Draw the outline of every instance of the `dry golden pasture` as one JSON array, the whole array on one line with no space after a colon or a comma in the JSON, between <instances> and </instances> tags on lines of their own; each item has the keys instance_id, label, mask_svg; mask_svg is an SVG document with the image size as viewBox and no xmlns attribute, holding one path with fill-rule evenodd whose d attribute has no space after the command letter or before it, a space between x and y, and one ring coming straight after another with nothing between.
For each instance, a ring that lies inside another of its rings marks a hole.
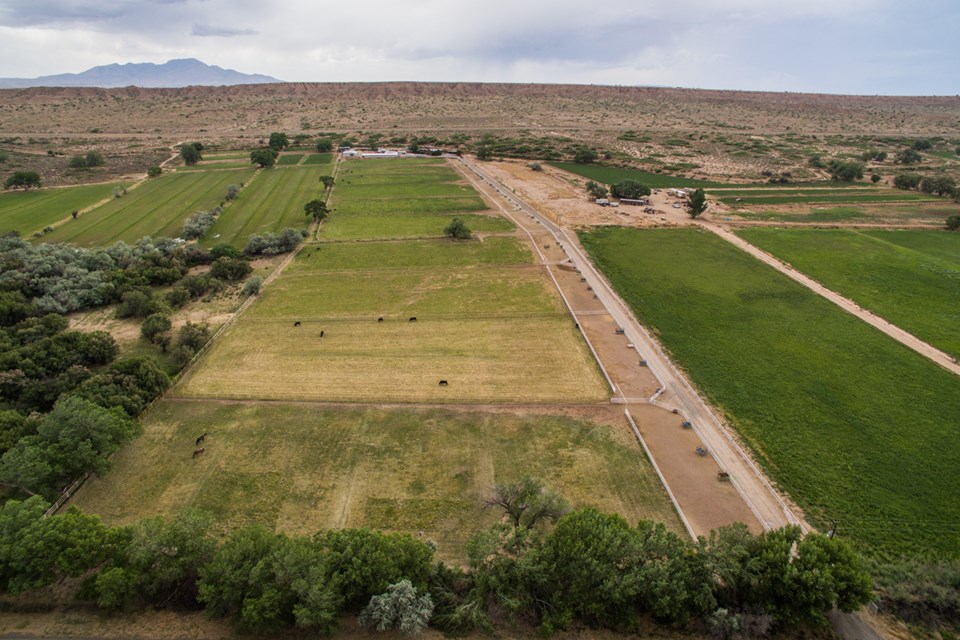
<instances>
[{"instance_id":1,"label":"dry golden pasture","mask_svg":"<svg viewBox=\"0 0 960 640\"><path fill-rule=\"evenodd\" d=\"M323 407L308 404L199 402L167 399L155 407L145 419L145 434L115 456L113 472L89 482L73 501L86 512L100 514L108 524L128 523L156 513L170 515L187 508L200 508L213 513L221 533L252 522L300 535L327 528L368 526L382 530L408 532L438 542L438 558L463 562L468 538L498 519L498 512L484 508L482 502L494 483L513 481L528 473L542 478L577 506L590 505L621 514L632 522L644 518L662 521L678 532L683 530L660 484L622 420L609 421L602 410L588 409L592 421L564 415L519 415L509 411L479 413L442 410ZM207 432L204 455L192 459L195 436Z\"/></svg>"}]
</instances>

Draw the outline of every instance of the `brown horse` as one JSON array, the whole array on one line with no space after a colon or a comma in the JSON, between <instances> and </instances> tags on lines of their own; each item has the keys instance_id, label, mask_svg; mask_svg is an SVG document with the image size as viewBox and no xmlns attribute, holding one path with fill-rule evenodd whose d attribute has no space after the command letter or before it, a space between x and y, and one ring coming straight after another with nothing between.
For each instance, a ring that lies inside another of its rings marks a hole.
<instances>
[{"instance_id":1,"label":"brown horse","mask_svg":"<svg viewBox=\"0 0 960 640\"><path fill-rule=\"evenodd\" d=\"M192 457L195 458L203 454L205 450L201 447L196 449L195 450Z\"/></svg>"}]
</instances>

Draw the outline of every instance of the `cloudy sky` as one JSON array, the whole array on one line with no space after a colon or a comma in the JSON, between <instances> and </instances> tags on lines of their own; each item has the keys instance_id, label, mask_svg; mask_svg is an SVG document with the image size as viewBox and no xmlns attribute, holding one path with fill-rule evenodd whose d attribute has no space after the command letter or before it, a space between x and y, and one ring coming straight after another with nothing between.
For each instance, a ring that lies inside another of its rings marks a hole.
<instances>
[{"instance_id":1,"label":"cloudy sky","mask_svg":"<svg viewBox=\"0 0 960 640\"><path fill-rule=\"evenodd\" d=\"M287 81L374 81L389 80L534 82L672 86L727 89L905 95L960 95L960 0L302 0L1 0L0 5L0 77L25 77L82 71L92 66L120 62L156 62L189 57L249 73L263 73Z\"/></svg>"}]
</instances>

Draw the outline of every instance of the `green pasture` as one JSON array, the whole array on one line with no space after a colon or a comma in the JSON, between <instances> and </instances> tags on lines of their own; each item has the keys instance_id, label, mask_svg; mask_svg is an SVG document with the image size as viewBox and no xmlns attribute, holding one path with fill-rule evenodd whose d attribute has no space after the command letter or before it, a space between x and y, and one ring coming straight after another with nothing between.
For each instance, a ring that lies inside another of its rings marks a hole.
<instances>
[{"instance_id":1,"label":"green pasture","mask_svg":"<svg viewBox=\"0 0 960 640\"><path fill-rule=\"evenodd\" d=\"M424 268L316 273L286 274L265 290L260 301L245 313L246 318L261 320L282 319L286 320L379 317L405 320L410 316L416 316L423 320L431 317L470 316L502 316L564 313L558 297L549 288L549 280L541 268L531 265L527 267L504 267L486 266L482 268L459 267L455 269Z\"/></svg>"},{"instance_id":2,"label":"green pasture","mask_svg":"<svg viewBox=\"0 0 960 640\"><path fill-rule=\"evenodd\" d=\"M373 215L378 216L385 214L421 215L426 214L450 214L483 211L489 207L478 194L453 197L411 198L391 198L345 199L341 198L335 186L335 193L330 202L331 216Z\"/></svg>"},{"instance_id":3,"label":"green pasture","mask_svg":"<svg viewBox=\"0 0 960 640\"><path fill-rule=\"evenodd\" d=\"M651 518L682 534L682 528L659 481L625 428L554 415L519 415L427 410L391 410L323 407L291 404L206 403L165 399L145 417L144 435L114 455L110 474L89 480L72 501L85 512L98 514L110 525L127 524L152 515L170 516L192 507L212 512L220 533L253 523L294 534L308 534L327 528L365 527L420 535L437 543L438 558L464 564L466 545L472 535L496 522L499 513L482 505L494 484L515 481L525 475L537 475L577 506L589 506L621 514L631 522ZM203 457L190 458L198 434L208 433Z\"/></svg>"},{"instance_id":4,"label":"green pasture","mask_svg":"<svg viewBox=\"0 0 960 640\"><path fill-rule=\"evenodd\" d=\"M228 185L249 181L254 171L237 171L176 173L149 179L123 197L116 199L58 227L54 232L43 236L44 242L68 242L84 246L104 246L118 241L133 242L144 236L161 237L178 237L187 217L199 211L207 211L219 205L225 198Z\"/></svg>"},{"instance_id":5,"label":"green pasture","mask_svg":"<svg viewBox=\"0 0 960 640\"><path fill-rule=\"evenodd\" d=\"M344 241L398 239L436 238L444 236L444 229L455 216L461 218L469 229L475 233L511 232L515 229L512 223L504 218L493 216L451 212L447 215L437 214L383 213L376 215L339 215L335 213L324 222L319 237L321 241Z\"/></svg>"},{"instance_id":6,"label":"green pasture","mask_svg":"<svg viewBox=\"0 0 960 640\"><path fill-rule=\"evenodd\" d=\"M279 156L276 164L279 166L290 166L299 164L304 157L305 154L299 153L284 153Z\"/></svg>"},{"instance_id":7,"label":"green pasture","mask_svg":"<svg viewBox=\"0 0 960 640\"><path fill-rule=\"evenodd\" d=\"M71 213L76 210L81 210L111 196L115 187L129 187L130 183L101 184L59 188L50 188L26 191L10 191L0 193L0 233L16 231L25 237L48 226L71 217Z\"/></svg>"},{"instance_id":8,"label":"green pasture","mask_svg":"<svg viewBox=\"0 0 960 640\"><path fill-rule=\"evenodd\" d=\"M337 190L337 201L364 199L423 198L454 197L464 197L475 196L476 192L471 186L444 182L436 182L391 183L384 183L344 184L343 188Z\"/></svg>"},{"instance_id":9,"label":"green pasture","mask_svg":"<svg viewBox=\"0 0 960 640\"><path fill-rule=\"evenodd\" d=\"M309 153L303 163L305 165L323 165L330 164L334 154L328 153Z\"/></svg>"},{"instance_id":10,"label":"green pasture","mask_svg":"<svg viewBox=\"0 0 960 640\"><path fill-rule=\"evenodd\" d=\"M693 230L646 230L610 228L580 235L584 245L643 323L650 327L711 402L725 414L775 481L799 503L813 523L825 527L836 525L840 534L873 553L930 552L947 558L960 556L960 504L955 495L960 479L960 441L955 437L960 409L960 379L708 232Z\"/></svg>"},{"instance_id":11,"label":"green pasture","mask_svg":"<svg viewBox=\"0 0 960 640\"><path fill-rule=\"evenodd\" d=\"M935 196L914 192L899 190L876 190L872 192L839 193L835 192L816 193L810 192L791 195L784 195L777 192L776 195L731 197L720 197L719 201L730 206L741 207L760 205L776 205L821 203L829 204L864 203L910 202L935 201L939 199Z\"/></svg>"},{"instance_id":12,"label":"green pasture","mask_svg":"<svg viewBox=\"0 0 960 640\"><path fill-rule=\"evenodd\" d=\"M907 222L916 220L926 222L942 222L945 217L942 212L919 203L912 203L901 207L891 206L868 208L855 206L825 207L810 208L807 212L794 210L768 211L755 211L737 210L734 214L739 218L750 220L816 223L845 222L884 222L888 223Z\"/></svg>"},{"instance_id":13,"label":"green pasture","mask_svg":"<svg viewBox=\"0 0 960 640\"><path fill-rule=\"evenodd\" d=\"M549 165L604 184L613 184L628 179L637 181L651 188L701 187L724 186L735 186L723 183L693 179L632 169L591 164L580 164L569 162L548 162Z\"/></svg>"},{"instance_id":14,"label":"green pasture","mask_svg":"<svg viewBox=\"0 0 960 640\"><path fill-rule=\"evenodd\" d=\"M960 357L960 335L955 329L960 325L960 234L945 231L887 230L879 231L754 228L737 231L742 238L789 263L795 268L925 341L956 357ZM906 242L896 240L901 236L906 237Z\"/></svg>"},{"instance_id":15,"label":"green pasture","mask_svg":"<svg viewBox=\"0 0 960 640\"><path fill-rule=\"evenodd\" d=\"M250 236L266 232L276 232L288 227L305 228L311 220L305 216L303 207L306 202L321 197L324 189L318 178L327 173L323 167L292 167L281 170L267 169L260 171L241 191L237 199L226 208L204 239L205 244L228 243L243 248Z\"/></svg>"},{"instance_id":16,"label":"green pasture","mask_svg":"<svg viewBox=\"0 0 960 640\"><path fill-rule=\"evenodd\" d=\"M533 263L533 255L526 244L513 237L491 236L479 241L457 242L446 239L351 243L328 243L307 245L294 262L285 269L284 276L289 276L330 272L408 268L452 267L490 265L529 265Z\"/></svg>"}]
</instances>

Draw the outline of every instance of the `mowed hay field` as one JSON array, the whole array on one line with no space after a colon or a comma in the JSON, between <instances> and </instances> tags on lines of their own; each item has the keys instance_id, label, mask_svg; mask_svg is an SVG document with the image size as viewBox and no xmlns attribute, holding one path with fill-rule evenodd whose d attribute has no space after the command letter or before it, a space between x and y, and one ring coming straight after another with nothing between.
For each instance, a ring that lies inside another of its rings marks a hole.
<instances>
[{"instance_id":1,"label":"mowed hay field","mask_svg":"<svg viewBox=\"0 0 960 640\"><path fill-rule=\"evenodd\" d=\"M955 488L960 484L960 443L955 435L960 418L960 379L708 232L693 230L643 230L612 228L581 235L583 244L643 322L654 329L665 346L693 380L727 416L773 478L799 502L814 523L825 527L837 522L839 533L873 553L927 552L960 557L960 505Z\"/></svg>"},{"instance_id":2,"label":"mowed hay field","mask_svg":"<svg viewBox=\"0 0 960 640\"><path fill-rule=\"evenodd\" d=\"M911 333L955 357L960 359L960 334L956 331L960 323L960 234L934 230L824 230L757 228L737 231L738 235L755 245L789 263L795 268Z\"/></svg>"},{"instance_id":3,"label":"mowed hay field","mask_svg":"<svg viewBox=\"0 0 960 640\"><path fill-rule=\"evenodd\" d=\"M186 218L198 211L209 211L225 199L228 185L241 183L251 178L253 169L240 171L204 171L169 174L148 180L122 197L116 199L58 227L54 232L43 236L44 242L67 242L82 246L105 246L120 240L131 243L145 236L158 237L179 237Z\"/></svg>"},{"instance_id":4,"label":"mowed hay field","mask_svg":"<svg viewBox=\"0 0 960 640\"><path fill-rule=\"evenodd\" d=\"M128 187L130 183L111 183L59 188L50 188L37 190L6 192L0 193L0 234L17 230L24 238L57 222L70 219L72 212L81 210L112 196L113 189Z\"/></svg>"},{"instance_id":5,"label":"mowed hay field","mask_svg":"<svg viewBox=\"0 0 960 640\"><path fill-rule=\"evenodd\" d=\"M330 199L331 215L325 222L318 236L320 240L335 241L367 239L416 238L441 237L445 227L454 216L460 217L473 232L504 232L513 230L513 224L501 217L475 214L487 209L487 205L475 190L464 182L459 174L441 159L405 159L348 160L341 163L336 186Z\"/></svg>"},{"instance_id":6,"label":"mowed hay field","mask_svg":"<svg viewBox=\"0 0 960 640\"><path fill-rule=\"evenodd\" d=\"M305 216L303 207L308 201L322 197L324 189L318 178L330 174L333 165L313 165L309 167L285 167L260 170L241 190L236 200L228 205L203 240L205 245L228 243L241 248L245 246L250 236L267 232L276 232L288 227L306 228L311 221Z\"/></svg>"},{"instance_id":7,"label":"mowed hay field","mask_svg":"<svg viewBox=\"0 0 960 640\"><path fill-rule=\"evenodd\" d=\"M476 532L496 522L500 513L481 504L495 483L515 481L525 475L539 476L576 506L589 505L621 514L632 523L644 518L662 521L681 534L683 530L660 483L625 425L560 416L462 412L442 410L388 410L273 403L223 403L164 400L144 418L145 434L114 456L111 474L89 481L72 501L85 512L101 515L108 524L130 523L155 514L170 515L192 507L211 512L221 533L251 523L303 535L322 529L361 526L418 534L437 542L440 558L464 562L467 541ZM195 437L207 432L203 456L192 459Z\"/></svg>"},{"instance_id":8,"label":"mowed hay field","mask_svg":"<svg viewBox=\"0 0 960 640\"><path fill-rule=\"evenodd\" d=\"M532 264L532 253L515 238L499 237L457 244L446 240L311 245L303 249L284 275L265 289L260 298L216 343L173 393L182 397L377 402L454 402L578 403L603 401L609 395L595 363L542 269Z\"/></svg>"}]
</instances>

